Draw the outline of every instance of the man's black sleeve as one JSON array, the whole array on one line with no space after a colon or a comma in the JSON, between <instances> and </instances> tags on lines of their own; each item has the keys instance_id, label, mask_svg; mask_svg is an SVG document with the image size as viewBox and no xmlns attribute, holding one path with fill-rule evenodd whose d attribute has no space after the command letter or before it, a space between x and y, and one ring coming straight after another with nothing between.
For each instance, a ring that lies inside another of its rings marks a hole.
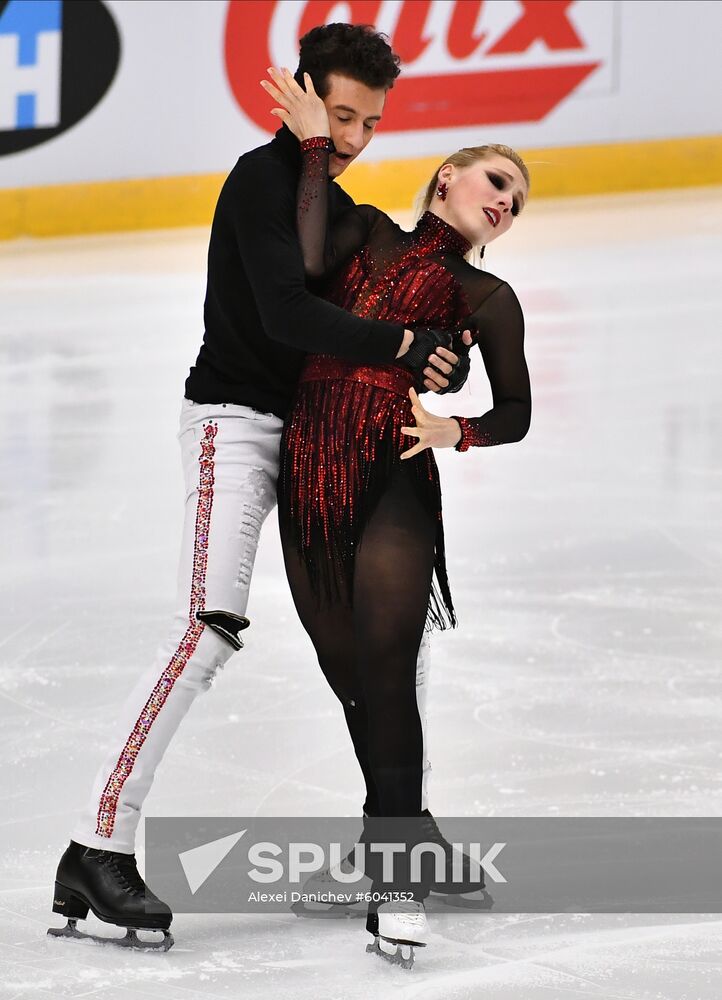
<instances>
[{"instance_id":1,"label":"man's black sleeve","mask_svg":"<svg viewBox=\"0 0 722 1000\"><path fill-rule=\"evenodd\" d=\"M232 202L233 224L238 247L265 331L270 338L306 352L330 354L350 360L368 363L388 363L394 360L403 340L404 325L380 321L362 319L310 293L306 287L303 261L295 226L296 206L295 182L289 185L289 178L284 166L271 158L260 157L245 161L238 173L238 182Z\"/></svg>"}]
</instances>

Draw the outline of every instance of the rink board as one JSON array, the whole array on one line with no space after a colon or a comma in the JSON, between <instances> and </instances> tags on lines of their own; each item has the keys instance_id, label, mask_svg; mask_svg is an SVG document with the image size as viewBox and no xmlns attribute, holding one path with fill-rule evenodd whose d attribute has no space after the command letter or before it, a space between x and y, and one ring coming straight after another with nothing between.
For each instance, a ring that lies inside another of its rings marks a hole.
<instances>
[{"instance_id":1,"label":"rink board","mask_svg":"<svg viewBox=\"0 0 722 1000\"><path fill-rule=\"evenodd\" d=\"M0 11L0 238L156 228L209 224L219 187L240 154L268 141L279 123L259 82L269 65L295 66L299 39L312 25L342 16L385 32L402 59L402 72L390 93L375 138L343 180L353 197L389 211L408 210L418 190L450 150L501 141L523 152L530 162L534 197L589 194L722 183L722 142L717 104L705 96L722 91L722 69L716 45L722 29L722 5L689 0L684 5L585 0L537 5L495 0L479 3L444 0L361 0L340 4L301 0L184 0L183 4L149 0L142 3L12 0Z\"/></svg>"}]
</instances>

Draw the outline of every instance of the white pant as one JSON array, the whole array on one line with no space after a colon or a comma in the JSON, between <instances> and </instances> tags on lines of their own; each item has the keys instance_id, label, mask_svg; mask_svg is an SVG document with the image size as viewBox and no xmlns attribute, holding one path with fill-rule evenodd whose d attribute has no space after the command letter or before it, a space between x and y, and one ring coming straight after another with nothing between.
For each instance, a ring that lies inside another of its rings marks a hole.
<instances>
[{"instance_id":1,"label":"white pant","mask_svg":"<svg viewBox=\"0 0 722 1000\"><path fill-rule=\"evenodd\" d=\"M73 832L72 840L90 847L132 853L143 804L165 750L196 696L209 688L216 673L235 651L229 642L195 617L198 611L222 611L244 616L261 527L275 505L282 419L234 404L200 404L183 400L179 433L185 485L185 514L175 613L169 630L151 668L143 674L122 709L113 742L95 780L91 796ZM426 636L420 648L417 670L417 698L424 736L424 775L422 807L426 809L426 787L430 766L426 760L426 697L429 668L429 648Z\"/></svg>"}]
</instances>

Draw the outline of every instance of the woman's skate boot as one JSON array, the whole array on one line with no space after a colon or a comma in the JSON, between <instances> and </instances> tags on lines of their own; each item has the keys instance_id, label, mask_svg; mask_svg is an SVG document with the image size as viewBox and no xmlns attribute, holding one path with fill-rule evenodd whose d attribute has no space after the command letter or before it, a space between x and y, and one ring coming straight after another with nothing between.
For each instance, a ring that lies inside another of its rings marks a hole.
<instances>
[{"instance_id":1,"label":"woman's skate boot","mask_svg":"<svg viewBox=\"0 0 722 1000\"><path fill-rule=\"evenodd\" d=\"M298 916L333 918L344 915L363 915L363 905L366 894L372 890L371 879L363 873L363 866L357 869L355 851L353 850L337 864L327 867L307 879L302 888L303 899L293 904L290 909ZM348 883L343 881L343 876L354 876L354 882Z\"/></svg>"},{"instance_id":2,"label":"woman's skate boot","mask_svg":"<svg viewBox=\"0 0 722 1000\"><path fill-rule=\"evenodd\" d=\"M145 950L168 950L173 944L173 938L168 929L172 920L171 910L146 885L138 872L134 855L89 848L71 841L61 860L57 871L52 911L68 918L66 928L49 928L48 934L55 937L86 938L100 942ZM116 939L82 933L76 929L77 920L86 918L89 908L100 920L128 929L125 937ZM137 930L155 930L163 932L163 940L147 942L138 938Z\"/></svg>"},{"instance_id":3,"label":"woman's skate boot","mask_svg":"<svg viewBox=\"0 0 722 1000\"><path fill-rule=\"evenodd\" d=\"M413 900L408 901L388 902L380 905L375 913L370 911L367 918L367 930L374 935L374 943L367 945L366 951L378 955L393 964L397 964L406 969L412 969L414 962L414 947L426 947L428 932L424 903Z\"/></svg>"},{"instance_id":4,"label":"woman's skate boot","mask_svg":"<svg viewBox=\"0 0 722 1000\"><path fill-rule=\"evenodd\" d=\"M298 916L323 917L334 918L343 915L349 916L354 915L363 916L365 899L373 889L371 877L364 872L365 855L363 846L366 842L366 827L369 817L364 810L363 817L364 829L357 842L347 855L336 865L330 865L310 876L302 886L303 899L293 904L290 909ZM353 877L353 881L349 882L347 877Z\"/></svg>"}]
</instances>

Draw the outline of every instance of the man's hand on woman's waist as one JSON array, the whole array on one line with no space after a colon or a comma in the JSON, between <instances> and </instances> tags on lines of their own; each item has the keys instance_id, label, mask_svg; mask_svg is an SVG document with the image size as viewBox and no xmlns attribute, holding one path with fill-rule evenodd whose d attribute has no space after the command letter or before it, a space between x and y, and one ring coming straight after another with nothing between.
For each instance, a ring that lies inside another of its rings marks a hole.
<instances>
[{"instance_id":1,"label":"man's hand on woman's waist","mask_svg":"<svg viewBox=\"0 0 722 1000\"><path fill-rule=\"evenodd\" d=\"M424 375L423 385L429 390L434 392L457 391L468 377L468 365L460 370L458 368L460 357L447 347L441 346L441 341L448 338L448 344L452 343L452 334L441 331L425 329L416 332L406 329L404 333L404 339L395 358L419 376ZM462 342L468 348L472 343L472 333L466 329L462 336Z\"/></svg>"}]
</instances>

